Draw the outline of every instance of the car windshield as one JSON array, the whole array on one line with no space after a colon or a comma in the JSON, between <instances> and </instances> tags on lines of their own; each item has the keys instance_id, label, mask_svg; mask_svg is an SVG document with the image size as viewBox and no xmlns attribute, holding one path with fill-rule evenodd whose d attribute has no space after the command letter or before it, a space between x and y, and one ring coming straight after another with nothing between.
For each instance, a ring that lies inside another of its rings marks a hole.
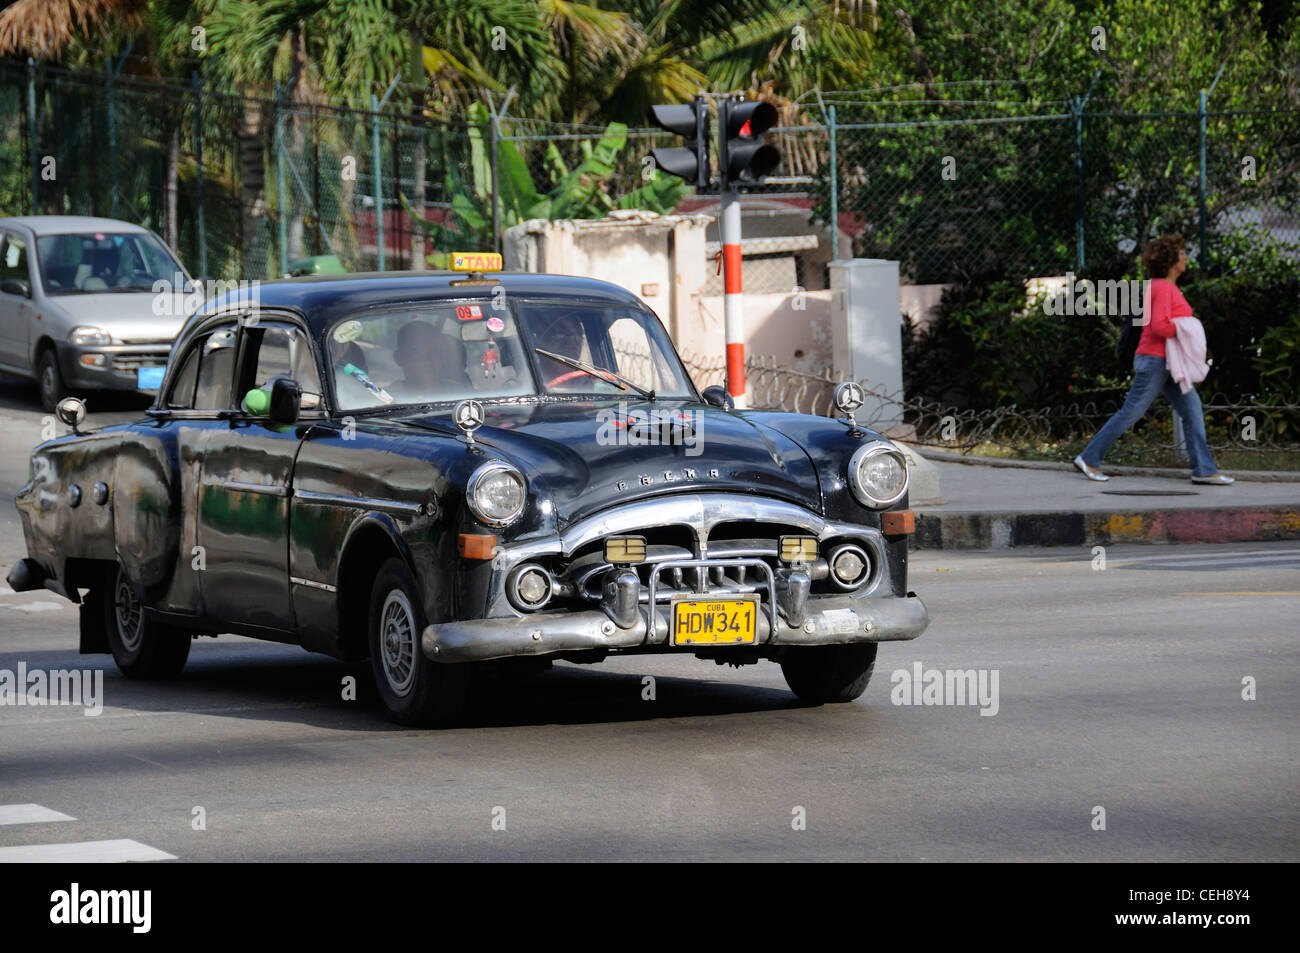
<instances>
[{"instance_id":1,"label":"car windshield","mask_svg":"<svg viewBox=\"0 0 1300 953\"><path fill-rule=\"evenodd\" d=\"M634 307L521 300L503 301L490 299L440 302L347 318L333 325L327 339L339 409L381 408L390 405L546 395L628 396L633 399L648 391L664 397L695 398L695 392L661 324L652 314ZM538 351L565 358L559 361Z\"/></svg>"},{"instance_id":2,"label":"car windshield","mask_svg":"<svg viewBox=\"0 0 1300 953\"><path fill-rule=\"evenodd\" d=\"M151 291L156 281L166 281L170 287L184 287L186 279L179 265L163 245L150 233L127 233L96 232L92 233L45 235L37 238L37 255L44 291L50 295Z\"/></svg>"}]
</instances>

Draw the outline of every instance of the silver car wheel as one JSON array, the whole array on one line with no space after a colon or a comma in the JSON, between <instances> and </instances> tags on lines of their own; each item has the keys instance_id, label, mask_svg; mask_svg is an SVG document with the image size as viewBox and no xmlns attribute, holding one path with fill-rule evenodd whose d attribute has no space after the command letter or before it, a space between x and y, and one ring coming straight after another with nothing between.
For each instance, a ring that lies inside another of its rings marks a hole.
<instances>
[{"instance_id":1,"label":"silver car wheel","mask_svg":"<svg viewBox=\"0 0 1300 953\"><path fill-rule=\"evenodd\" d=\"M42 372L39 385L41 391L41 395L46 404L53 404L57 399L57 386L55 378L55 367L51 364L47 364Z\"/></svg>"},{"instance_id":2,"label":"silver car wheel","mask_svg":"<svg viewBox=\"0 0 1300 953\"><path fill-rule=\"evenodd\" d=\"M114 604L119 638L124 649L129 653L134 653L139 650L143 637L143 616L141 604L132 591L124 575L119 573L114 595Z\"/></svg>"},{"instance_id":3,"label":"silver car wheel","mask_svg":"<svg viewBox=\"0 0 1300 953\"><path fill-rule=\"evenodd\" d=\"M405 593L400 590L393 590L387 595L380 613L379 649L384 673L390 688L397 696L404 696L409 693L415 681L416 669L416 626L415 615L410 602Z\"/></svg>"}]
</instances>

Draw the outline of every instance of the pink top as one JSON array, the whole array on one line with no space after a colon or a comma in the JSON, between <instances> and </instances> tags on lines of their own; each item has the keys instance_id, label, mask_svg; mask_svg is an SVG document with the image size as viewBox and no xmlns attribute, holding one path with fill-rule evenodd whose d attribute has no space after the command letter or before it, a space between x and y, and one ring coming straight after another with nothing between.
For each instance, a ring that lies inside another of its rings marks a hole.
<instances>
[{"instance_id":1,"label":"pink top","mask_svg":"<svg viewBox=\"0 0 1300 953\"><path fill-rule=\"evenodd\" d=\"M1152 279L1150 283L1149 322L1142 330L1136 353L1166 358L1166 340L1175 336L1177 330L1173 319L1192 316L1192 309L1181 292L1175 284L1164 279Z\"/></svg>"}]
</instances>

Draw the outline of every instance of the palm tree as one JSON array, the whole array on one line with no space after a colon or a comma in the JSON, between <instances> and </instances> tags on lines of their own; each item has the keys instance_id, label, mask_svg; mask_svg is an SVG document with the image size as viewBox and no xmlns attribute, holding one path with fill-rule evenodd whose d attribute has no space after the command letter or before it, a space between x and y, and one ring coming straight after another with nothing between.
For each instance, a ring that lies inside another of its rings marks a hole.
<instances>
[{"instance_id":1,"label":"palm tree","mask_svg":"<svg viewBox=\"0 0 1300 953\"><path fill-rule=\"evenodd\" d=\"M143 64L143 73L153 80L173 78L183 62L189 37L187 23L193 19L193 4L182 0L19 0L0 11L0 55L29 55L41 60L82 59L128 40L139 55L132 63ZM164 108L163 121L165 157L163 225L164 237L175 251L178 246L177 182L179 175L179 145L181 114L178 104L168 101Z\"/></svg>"}]
</instances>

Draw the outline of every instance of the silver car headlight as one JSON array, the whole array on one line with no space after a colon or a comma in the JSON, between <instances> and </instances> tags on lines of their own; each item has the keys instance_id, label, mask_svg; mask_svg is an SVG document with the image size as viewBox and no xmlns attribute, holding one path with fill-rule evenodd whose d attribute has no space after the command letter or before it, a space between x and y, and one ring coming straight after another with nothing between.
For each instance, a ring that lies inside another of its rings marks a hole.
<instances>
[{"instance_id":1,"label":"silver car headlight","mask_svg":"<svg viewBox=\"0 0 1300 953\"><path fill-rule=\"evenodd\" d=\"M74 328L69 332L67 341L74 346L100 346L112 344L112 336L101 328L90 326L79 326Z\"/></svg>"},{"instance_id":2,"label":"silver car headlight","mask_svg":"<svg viewBox=\"0 0 1300 953\"><path fill-rule=\"evenodd\" d=\"M908 477L905 456L896 449L884 443L869 443L859 448L850 459L848 467L848 485L854 496L865 506L876 508L887 506L895 502L903 496L907 489Z\"/></svg>"},{"instance_id":3,"label":"silver car headlight","mask_svg":"<svg viewBox=\"0 0 1300 953\"><path fill-rule=\"evenodd\" d=\"M497 527L505 526L517 519L523 510L526 499L526 488L524 476L514 467L501 461L491 461L480 466L470 478L467 488L467 501L471 510L478 519L489 525Z\"/></svg>"}]
</instances>

